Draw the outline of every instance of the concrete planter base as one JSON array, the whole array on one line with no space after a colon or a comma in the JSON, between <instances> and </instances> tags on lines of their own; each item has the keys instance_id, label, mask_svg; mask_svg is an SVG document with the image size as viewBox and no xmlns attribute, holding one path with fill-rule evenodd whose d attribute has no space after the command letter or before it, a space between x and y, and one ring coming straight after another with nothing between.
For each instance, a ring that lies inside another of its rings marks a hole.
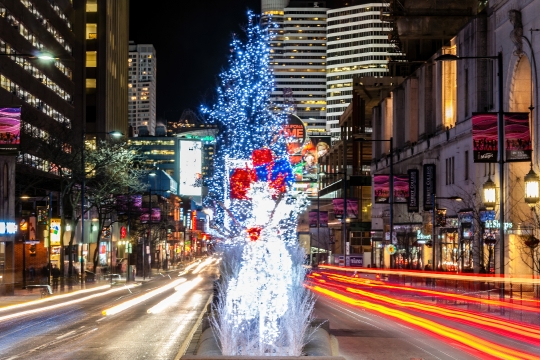
<instances>
[{"instance_id":1,"label":"concrete planter base","mask_svg":"<svg viewBox=\"0 0 540 360\"><path fill-rule=\"evenodd\" d=\"M263 360L276 359L294 359L299 358L307 360L311 359L322 360L345 360L339 354L339 345L336 337L329 334L329 325L327 320L316 319L312 323L313 331L308 342L304 348L305 355L300 357L274 356L263 356L259 357L245 356L223 356L216 340L207 320L201 324L201 332L195 351L186 354L181 358L187 360L216 360L249 359L259 359Z\"/></svg>"}]
</instances>

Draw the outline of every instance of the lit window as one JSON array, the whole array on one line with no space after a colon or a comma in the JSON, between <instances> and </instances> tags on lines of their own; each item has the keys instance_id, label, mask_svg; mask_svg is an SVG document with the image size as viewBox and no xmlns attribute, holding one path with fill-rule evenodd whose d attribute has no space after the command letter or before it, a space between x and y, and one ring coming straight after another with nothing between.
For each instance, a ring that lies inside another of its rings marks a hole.
<instances>
[{"instance_id":1,"label":"lit window","mask_svg":"<svg viewBox=\"0 0 540 360\"><path fill-rule=\"evenodd\" d=\"M96 88L96 79L86 79L86 87L87 89L92 88Z\"/></svg>"},{"instance_id":2,"label":"lit window","mask_svg":"<svg viewBox=\"0 0 540 360\"><path fill-rule=\"evenodd\" d=\"M87 51L86 54L86 67L97 67L97 51Z\"/></svg>"},{"instance_id":3,"label":"lit window","mask_svg":"<svg viewBox=\"0 0 540 360\"><path fill-rule=\"evenodd\" d=\"M97 39L97 24L93 23L88 23L86 26L86 39Z\"/></svg>"}]
</instances>

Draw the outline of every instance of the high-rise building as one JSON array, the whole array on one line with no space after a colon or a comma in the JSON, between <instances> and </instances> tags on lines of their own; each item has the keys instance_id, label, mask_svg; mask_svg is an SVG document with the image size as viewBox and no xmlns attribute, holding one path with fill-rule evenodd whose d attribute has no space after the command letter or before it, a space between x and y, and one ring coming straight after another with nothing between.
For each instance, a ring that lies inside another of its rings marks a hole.
<instances>
[{"instance_id":1,"label":"high-rise building","mask_svg":"<svg viewBox=\"0 0 540 360\"><path fill-rule=\"evenodd\" d=\"M38 150L38 143L53 140L59 134L61 129L67 132L77 129L80 125L79 121L84 113L84 99L79 95L84 91L83 66L83 43L77 37L75 31L76 24L83 18L84 12L78 10L79 2L60 1L56 3L37 1L19 0L0 3L0 104L4 107L21 107L21 114L23 123L21 156L17 158L17 173L27 170L49 172L49 161ZM49 59L40 59L44 55L48 55Z\"/></svg>"},{"instance_id":2,"label":"high-rise building","mask_svg":"<svg viewBox=\"0 0 540 360\"><path fill-rule=\"evenodd\" d=\"M128 70L129 16L129 0L86 0L86 7L86 112L86 131L89 137L100 136L112 131L120 131L127 135L128 127Z\"/></svg>"},{"instance_id":3,"label":"high-rise building","mask_svg":"<svg viewBox=\"0 0 540 360\"><path fill-rule=\"evenodd\" d=\"M318 133L326 131L326 119L325 114L326 104L326 12L325 1L291 1L262 1L263 17L267 18L271 15L271 21L277 25L270 29L274 34L271 44L271 63L275 77L275 89L271 96L275 105L288 107L291 112L297 114L306 125L308 133Z\"/></svg>"},{"instance_id":4,"label":"high-rise building","mask_svg":"<svg viewBox=\"0 0 540 360\"><path fill-rule=\"evenodd\" d=\"M326 114L327 128L335 138L340 137L339 118L350 103L353 95L353 77L371 77L375 78L388 76L388 58L399 56L388 41L388 34L391 29L390 23L380 21L381 12L388 11L383 2L366 1L355 1L362 4L329 10L327 20L327 32L328 36L327 49L327 94L326 98L327 104Z\"/></svg>"},{"instance_id":5,"label":"high-rise building","mask_svg":"<svg viewBox=\"0 0 540 360\"><path fill-rule=\"evenodd\" d=\"M129 107L128 109L129 123L134 135L146 136L150 135L154 136L156 129L156 78L157 74L156 61L156 52L154 46L150 44L136 44L130 41L129 50L129 79Z\"/></svg>"}]
</instances>

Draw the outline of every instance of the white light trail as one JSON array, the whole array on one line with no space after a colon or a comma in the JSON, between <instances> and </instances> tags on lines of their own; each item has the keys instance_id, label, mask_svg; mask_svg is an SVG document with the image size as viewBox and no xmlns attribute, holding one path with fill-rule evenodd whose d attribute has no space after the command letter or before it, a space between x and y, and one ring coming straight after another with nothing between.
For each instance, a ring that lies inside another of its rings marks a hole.
<instances>
[{"instance_id":1,"label":"white light trail","mask_svg":"<svg viewBox=\"0 0 540 360\"><path fill-rule=\"evenodd\" d=\"M186 278L181 278L161 287L147 293L141 296L132 299L120 304L108 309L102 311L103 316L108 316L116 314L140 303L162 293L175 287L186 281Z\"/></svg>"},{"instance_id":2,"label":"white light trail","mask_svg":"<svg viewBox=\"0 0 540 360\"><path fill-rule=\"evenodd\" d=\"M37 309L23 311L16 313L0 317L0 321L10 320L16 318L24 316L61 308L92 299L107 295L116 292L124 290L138 285L132 285L126 285L126 287L123 287L111 289L102 293L96 294L91 295L83 298L57 304Z\"/></svg>"},{"instance_id":3,"label":"white light trail","mask_svg":"<svg viewBox=\"0 0 540 360\"><path fill-rule=\"evenodd\" d=\"M175 287L176 292L172 295L163 300L151 308L147 310L147 314L148 313L156 314L161 312L167 308L179 302L182 297L189 291L192 289L202 281L202 277L198 277L194 279Z\"/></svg>"},{"instance_id":4,"label":"white light trail","mask_svg":"<svg viewBox=\"0 0 540 360\"><path fill-rule=\"evenodd\" d=\"M42 304L46 302L49 302L82 294L86 293L93 292L100 290L104 290L110 288L110 285L103 286L95 287L89 289L80 290L69 293L58 295L53 296L18 304L6 306L0 308L0 312L13 309L25 307L38 304Z\"/></svg>"}]
</instances>

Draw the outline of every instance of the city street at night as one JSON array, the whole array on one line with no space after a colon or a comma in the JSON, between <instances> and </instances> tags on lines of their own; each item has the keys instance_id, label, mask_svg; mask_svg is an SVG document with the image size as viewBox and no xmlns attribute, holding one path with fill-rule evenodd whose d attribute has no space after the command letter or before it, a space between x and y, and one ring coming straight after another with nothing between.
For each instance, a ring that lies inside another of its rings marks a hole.
<instances>
[{"instance_id":1,"label":"city street at night","mask_svg":"<svg viewBox=\"0 0 540 360\"><path fill-rule=\"evenodd\" d=\"M179 271L169 272L164 276L156 275L154 279L140 284L111 286L107 285L94 288L87 292L64 298L60 295L46 298L47 302L39 301L32 305L8 308L0 308L0 359L174 359L198 320L212 293L212 283L216 277L216 262L198 270L195 266L185 274L179 276Z\"/></svg>"}]
</instances>

